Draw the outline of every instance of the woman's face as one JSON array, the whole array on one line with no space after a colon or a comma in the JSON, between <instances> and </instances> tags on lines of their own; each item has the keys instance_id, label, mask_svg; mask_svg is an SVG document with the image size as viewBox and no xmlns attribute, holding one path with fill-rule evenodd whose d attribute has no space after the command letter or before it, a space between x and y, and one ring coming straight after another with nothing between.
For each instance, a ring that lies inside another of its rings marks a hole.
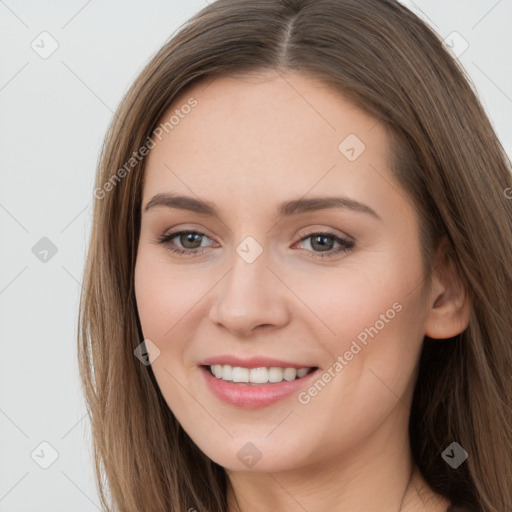
<instances>
[{"instance_id":1,"label":"woman's face","mask_svg":"<svg viewBox=\"0 0 512 512\"><path fill-rule=\"evenodd\" d=\"M409 409L427 315L418 221L407 195L391 175L392 153L384 128L320 82L294 74L281 76L270 73L241 78L218 78L197 84L174 102L161 123L173 118L154 140L146 165L140 236L135 273L137 306L157 382L168 405L192 440L214 461L230 470L278 471L347 460L356 453L361 464L406 446Z\"/></svg>"}]
</instances>

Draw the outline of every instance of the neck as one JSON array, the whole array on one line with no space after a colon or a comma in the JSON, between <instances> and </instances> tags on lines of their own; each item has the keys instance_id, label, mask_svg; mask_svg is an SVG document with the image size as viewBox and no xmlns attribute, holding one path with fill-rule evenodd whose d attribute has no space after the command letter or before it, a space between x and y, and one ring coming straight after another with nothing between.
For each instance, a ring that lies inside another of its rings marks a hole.
<instances>
[{"instance_id":1,"label":"neck","mask_svg":"<svg viewBox=\"0 0 512 512\"><path fill-rule=\"evenodd\" d=\"M329 510L333 512L375 512L377 508L381 512L445 512L450 502L432 491L415 466L411 454L408 436L397 436L395 432L403 432L403 425L396 425L394 421L389 425L385 425L369 439L365 439L342 454L322 458L319 462L291 470L254 472L243 472L227 471L228 481L227 495L229 512L268 512L278 510L290 512L312 512Z\"/></svg>"}]
</instances>

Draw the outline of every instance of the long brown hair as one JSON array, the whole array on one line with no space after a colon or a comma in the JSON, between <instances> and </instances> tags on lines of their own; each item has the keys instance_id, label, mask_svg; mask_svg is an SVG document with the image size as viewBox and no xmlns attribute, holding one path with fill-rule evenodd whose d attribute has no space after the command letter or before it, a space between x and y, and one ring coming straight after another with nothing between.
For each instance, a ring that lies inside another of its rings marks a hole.
<instances>
[{"instance_id":1,"label":"long brown hair","mask_svg":"<svg viewBox=\"0 0 512 512\"><path fill-rule=\"evenodd\" d=\"M393 142L394 172L420 215L423 251L428 276L433 254L442 236L448 240L452 259L473 302L469 327L459 336L444 341L425 338L411 411L409 431L414 460L429 485L454 503L471 506L484 512L508 512L512 510L512 300L512 183L510 163L463 69L444 47L439 36L408 9L393 0L218 0L200 11L177 32L150 61L122 100L105 138L97 170L93 224L80 305L78 345L81 377L92 425L95 468L102 504L106 510L160 512L195 509L199 512L227 512L226 489L228 482L225 470L202 453L180 426L164 400L151 370L134 356L134 349L143 341L134 294L134 273L140 225L141 192L145 160L139 156L175 97L200 78L256 71L293 71L324 81L385 126ZM468 459L455 470L440 455L454 441L467 451Z\"/></svg>"}]
</instances>

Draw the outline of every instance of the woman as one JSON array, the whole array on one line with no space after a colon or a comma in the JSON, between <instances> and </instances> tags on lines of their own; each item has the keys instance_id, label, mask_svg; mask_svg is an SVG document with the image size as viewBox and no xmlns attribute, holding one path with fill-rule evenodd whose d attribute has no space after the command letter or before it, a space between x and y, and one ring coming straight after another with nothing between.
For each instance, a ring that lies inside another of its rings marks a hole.
<instances>
[{"instance_id":1,"label":"woman","mask_svg":"<svg viewBox=\"0 0 512 512\"><path fill-rule=\"evenodd\" d=\"M512 216L510 163L469 83L436 34L412 13L393 0L218 0L193 17L151 60L123 99L105 141L96 179L94 217L80 312L79 356L84 389L92 421L97 477L104 508L122 511L220 511L313 510L433 512L456 511L506 512L512 509L512 387L510 381L512 354Z\"/></svg>"}]
</instances>

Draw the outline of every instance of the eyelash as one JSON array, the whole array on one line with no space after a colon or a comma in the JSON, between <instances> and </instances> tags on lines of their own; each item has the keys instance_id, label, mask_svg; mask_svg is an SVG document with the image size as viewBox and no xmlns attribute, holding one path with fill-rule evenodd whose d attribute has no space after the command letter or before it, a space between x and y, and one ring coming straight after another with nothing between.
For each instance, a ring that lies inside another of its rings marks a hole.
<instances>
[{"instance_id":1,"label":"eyelash","mask_svg":"<svg viewBox=\"0 0 512 512\"><path fill-rule=\"evenodd\" d=\"M317 258L326 258L333 257L339 254L351 251L354 247L354 242L340 238L332 233L326 232L314 232L300 239L299 242L302 242L314 236L321 236L331 238L336 242L338 242L341 246L339 249L324 253L314 253L314 255L308 257ZM183 234L195 234L203 237L207 237L205 234L194 230L183 230L161 236L157 238L157 243L164 245L168 245L171 252L189 256L195 256L204 252L204 248L188 249L179 249L170 244L171 240ZM313 252L308 250L307 250L307 252Z\"/></svg>"}]
</instances>

